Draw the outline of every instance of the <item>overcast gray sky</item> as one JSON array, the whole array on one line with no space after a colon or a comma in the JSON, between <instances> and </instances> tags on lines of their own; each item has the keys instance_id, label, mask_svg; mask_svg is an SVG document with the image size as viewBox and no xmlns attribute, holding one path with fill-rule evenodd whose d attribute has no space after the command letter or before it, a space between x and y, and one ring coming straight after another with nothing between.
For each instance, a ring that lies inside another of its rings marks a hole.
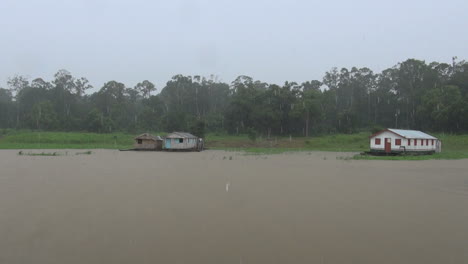
<instances>
[{"instance_id":1,"label":"overcast gray sky","mask_svg":"<svg viewBox=\"0 0 468 264\"><path fill-rule=\"evenodd\" d=\"M6 86L7 78L15 74L27 75L32 78L42 77L50 81L57 69L67 69L76 77L86 76L95 87L100 88L105 81L116 80L133 87L137 82L147 79L155 83L159 91L174 74L197 75L217 75L222 81L231 82L237 75L248 75L263 81L281 84L286 80L299 82L320 78L332 67L368 67L378 72L408 58L415 58L430 61L450 62L453 55L468 60L468 1L464 0L393 0L389 1L359 0L348 1L342 0L315 1L297 0L237 0L233 1L213 0L177 0L171 1L113 0L0 0L0 86Z\"/></svg>"}]
</instances>

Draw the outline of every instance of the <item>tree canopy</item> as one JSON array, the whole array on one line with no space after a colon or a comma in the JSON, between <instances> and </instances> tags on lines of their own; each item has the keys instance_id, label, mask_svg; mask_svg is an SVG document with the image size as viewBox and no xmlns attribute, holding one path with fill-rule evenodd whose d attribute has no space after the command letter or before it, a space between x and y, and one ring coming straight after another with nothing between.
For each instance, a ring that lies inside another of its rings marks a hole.
<instances>
[{"instance_id":1,"label":"tree canopy","mask_svg":"<svg viewBox=\"0 0 468 264\"><path fill-rule=\"evenodd\" d=\"M19 74L8 79L7 88L0 88L0 128L6 128L51 130L107 132L120 131L136 132L143 131L190 131L200 134L207 132L252 133L268 136L277 135L300 135L307 136L326 133L350 133L362 130L370 130L375 127L387 127L459 133L468 132L468 63L464 61L449 64L409 59L377 74L368 68L333 68L324 74L323 80L312 80L301 83L290 81L281 84L271 84L246 76L240 76L230 83L221 82L212 77L174 75L156 95L156 85L147 80L140 81L134 88L114 80L109 81L93 93L87 93L92 87L86 78L74 76L66 70L59 70L49 82L40 77L31 80Z\"/></svg>"}]
</instances>

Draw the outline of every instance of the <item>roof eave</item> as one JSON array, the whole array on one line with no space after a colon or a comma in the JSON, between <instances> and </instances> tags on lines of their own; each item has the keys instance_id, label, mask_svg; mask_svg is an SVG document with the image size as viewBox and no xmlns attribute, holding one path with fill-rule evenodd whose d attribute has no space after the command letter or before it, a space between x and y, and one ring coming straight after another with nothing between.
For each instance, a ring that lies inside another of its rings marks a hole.
<instances>
[{"instance_id":1,"label":"roof eave","mask_svg":"<svg viewBox=\"0 0 468 264\"><path fill-rule=\"evenodd\" d=\"M369 136L369 138L372 138L381 134L385 132L389 132L404 138L406 139L408 138L395 132L387 128L388 129L385 129L373 134L374 135Z\"/></svg>"}]
</instances>

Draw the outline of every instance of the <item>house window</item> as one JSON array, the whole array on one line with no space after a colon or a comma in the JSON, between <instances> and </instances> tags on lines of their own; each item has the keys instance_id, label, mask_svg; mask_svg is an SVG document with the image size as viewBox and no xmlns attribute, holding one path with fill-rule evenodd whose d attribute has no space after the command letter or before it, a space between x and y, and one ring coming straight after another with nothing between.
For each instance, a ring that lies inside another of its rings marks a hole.
<instances>
[{"instance_id":1,"label":"house window","mask_svg":"<svg viewBox=\"0 0 468 264\"><path fill-rule=\"evenodd\" d=\"M429 144L429 140L427 138L426 140L426 146L430 145Z\"/></svg>"},{"instance_id":2,"label":"house window","mask_svg":"<svg viewBox=\"0 0 468 264\"><path fill-rule=\"evenodd\" d=\"M380 145L381 143L381 139L380 138L376 138L375 141L375 145Z\"/></svg>"},{"instance_id":3,"label":"house window","mask_svg":"<svg viewBox=\"0 0 468 264\"><path fill-rule=\"evenodd\" d=\"M409 139L407 140L408 146L411 146L411 139Z\"/></svg>"},{"instance_id":4,"label":"house window","mask_svg":"<svg viewBox=\"0 0 468 264\"><path fill-rule=\"evenodd\" d=\"M401 139L395 139L395 145L400 146L401 146Z\"/></svg>"},{"instance_id":5,"label":"house window","mask_svg":"<svg viewBox=\"0 0 468 264\"><path fill-rule=\"evenodd\" d=\"M432 146L434 146L434 139L430 140L432 141Z\"/></svg>"},{"instance_id":6,"label":"house window","mask_svg":"<svg viewBox=\"0 0 468 264\"><path fill-rule=\"evenodd\" d=\"M137 140L138 144L142 144L142 139L139 139Z\"/></svg>"},{"instance_id":7,"label":"house window","mask_svg":"<svg viewBox=\"0 0 468 264\"><path fill-rule=\"evenodd\" d=\"M414 139L414 145L417 146L417 139Z\"/></svg>"},{"instance_id":8,"label":"house window","mask_svg":"<svg viewBox=\"0 0 468 264\"><path fill-rule=\"evenodd\" d=\"M183 143L183 138L180 138L179 141L179 143Z\"/></svg>"}]
</instances>

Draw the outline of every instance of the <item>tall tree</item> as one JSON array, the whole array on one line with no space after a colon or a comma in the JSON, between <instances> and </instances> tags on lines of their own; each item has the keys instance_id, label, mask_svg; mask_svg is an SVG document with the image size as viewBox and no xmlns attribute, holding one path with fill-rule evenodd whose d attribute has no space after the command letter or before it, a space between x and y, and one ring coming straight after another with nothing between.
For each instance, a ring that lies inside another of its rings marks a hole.
<instances>
[{"instance_id":1,"label":"tall tree","mask_svg":"<svg viewBox=\"0 0 468 264\"><path fill-rule=\"evenodd\" d=\"M20 94L22 90L28 87L29 87L29 83L28 79L24 76L19 75L15 75L15 76L8 79L7 84L10 90L15 97L16 113L16 123L15 127L18 128L20 127L20 110L21 112L20 106L18 102L18 94Z\"/></svg>"},{"instance_id":2,"label":"tall tree","mask_svg":"<svg viewBox=\"0 0 468 264\"><path fill-rule=\"evenodd\" d=\"M156 88L154 84L147 80L143 80L145 81L139 83L135 86L135 90L137 90L142 93L142 94L144 98L148 98L151 94L151 92L156 91Z\"/></svg>"}]
</instances>

